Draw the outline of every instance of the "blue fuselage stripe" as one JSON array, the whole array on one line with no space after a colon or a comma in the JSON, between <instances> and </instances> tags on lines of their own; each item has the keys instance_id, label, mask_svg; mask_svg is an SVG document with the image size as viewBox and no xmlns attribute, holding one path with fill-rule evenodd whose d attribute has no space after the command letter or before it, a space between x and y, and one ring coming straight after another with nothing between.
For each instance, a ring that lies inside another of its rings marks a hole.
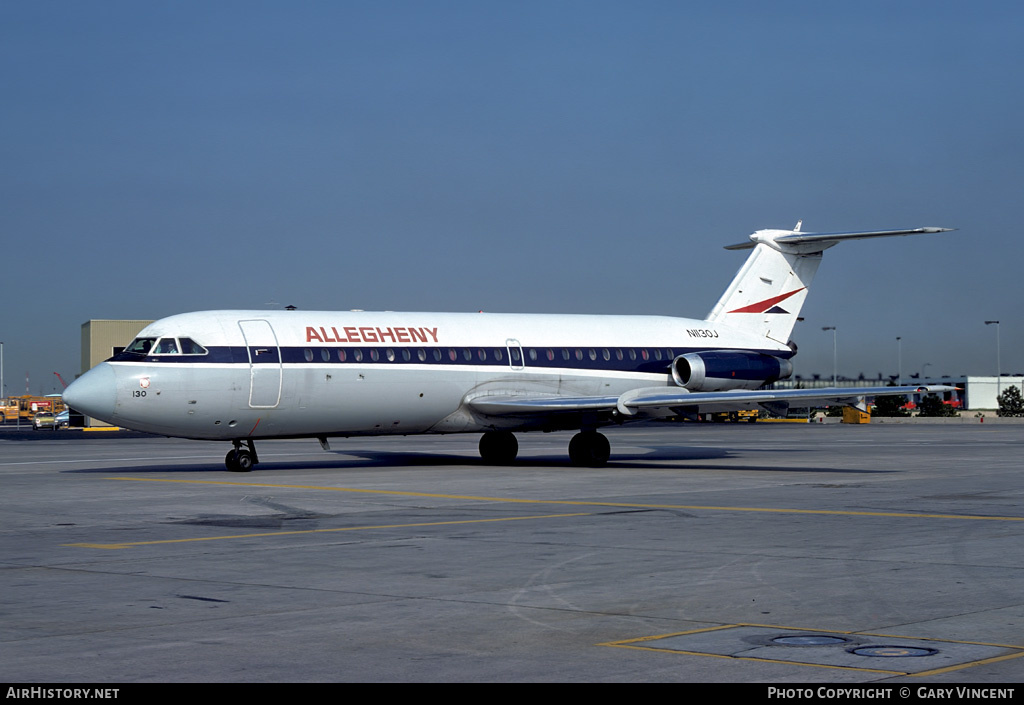
<instances>
[{"instance_id":1,"label":"blue fuselage stripe","mask_svg":"<svg viewBox=\"0 0 1024 705\"><path fill-rule=\"evenodd\" d=\"M675 356L687 353L711 352L705 348L580 348L430 347L392 346L388 347L308 346L279 347L271 346L211 346L205 355L146 355L124 352L113 357L108 361L156 364L217 364L232 365L253 363L260 364L319 365L406 364L452 366L487 366L513 368L568 369L666 374ZM737 352L783 357L776 351L757 351L746 350ZM745 371L737 370L736 378L746 378Z\"/></svg>"}]
</instances>

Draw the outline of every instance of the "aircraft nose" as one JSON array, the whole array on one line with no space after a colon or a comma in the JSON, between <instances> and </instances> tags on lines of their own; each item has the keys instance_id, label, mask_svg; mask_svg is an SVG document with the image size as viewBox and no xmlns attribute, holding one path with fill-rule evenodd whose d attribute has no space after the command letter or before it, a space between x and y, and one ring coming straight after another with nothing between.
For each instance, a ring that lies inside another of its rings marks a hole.
<instances>
[{"instance_id":1,"label":"aircraft nose","mask_svg":"<svg viewBox=\"0 0 1024 705\"><path fill-rule=\"evenodd\" d=\"M116 401L116 377L113 367L107 363L101 363L70 384L64 391L62 397L65 404L76 411L108 423L113 423L114 410Z\"/></svg>"}]
</instances>

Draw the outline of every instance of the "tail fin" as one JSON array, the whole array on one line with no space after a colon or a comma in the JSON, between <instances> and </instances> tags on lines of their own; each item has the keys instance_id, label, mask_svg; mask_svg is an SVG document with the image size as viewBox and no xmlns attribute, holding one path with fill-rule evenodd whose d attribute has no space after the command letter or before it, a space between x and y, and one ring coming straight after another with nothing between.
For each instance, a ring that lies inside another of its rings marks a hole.
<instances>
[{"instance_id":1,"label":"tail fin","mask_svg":"<svg viewBox=\"0 0 1024 705\"><path fill-rule=\"evenodd\" d=\"M760 230L750 236L750 242L729 246L725 249L753 249L745 264L740 268L729 287L707 317L706 321L719 323L768 337L784 344L788 343L792 331L822 257L822 252L843 240L947 232L949 228L921 228L905 230L828 233L800 233L801 221L794 230Z\"/></svg>"}]
</instances>

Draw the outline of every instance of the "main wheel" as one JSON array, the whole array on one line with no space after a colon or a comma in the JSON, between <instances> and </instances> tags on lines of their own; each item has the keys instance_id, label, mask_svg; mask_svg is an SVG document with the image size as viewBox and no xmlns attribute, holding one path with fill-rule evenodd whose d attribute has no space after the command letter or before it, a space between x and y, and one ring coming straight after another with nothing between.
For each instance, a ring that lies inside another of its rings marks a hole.
<instances>
[{"instance_id":1,"label":"main wheel","mask_svg":"<svg viewBox=\"0 0 1024 705\"><path fill-rule=\"evenodd\" d=\"M610 443L604 435L595 431L582 431L572 438L569 445L569 454L571 462L577 466L600 467L605 465L610 457Z\"/></svg>"},{"instance_id":2,"label":"main wheel","mask_svg":"<svg viewBox=\"0 0 1024 705\"><path fill-rule=\"evenodd\" d=\"M512 432L506 431L488 431L482 435L479 445L479 451L482 459L489 464L501 465L514 463L518 452L518 441Z\"/></svg>"}]
</instances>

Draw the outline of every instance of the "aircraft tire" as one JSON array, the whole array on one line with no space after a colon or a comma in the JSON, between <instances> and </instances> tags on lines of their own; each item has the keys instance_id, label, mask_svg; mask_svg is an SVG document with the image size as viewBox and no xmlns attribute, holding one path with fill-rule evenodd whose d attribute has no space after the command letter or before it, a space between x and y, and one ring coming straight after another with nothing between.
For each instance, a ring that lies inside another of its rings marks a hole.
<instances>
[{"instance_id":1,"label":"aircraft tire","mask_svg":"<svg viewBox=\"0 0 1024 705\"><path fill-rule=\"evenodd\" d=\"M508 431L489 431L484 433L480 440L479 449L481 457L486 463L496 465L504 465L511 464L515 461L518 451L518 442L514 434Z\"/></svg>"},{"instance_id":2,"label":"aircraft tire","mask_svg":"<svg viewBox=\"0 0 1024 705\"><path fill-rule=\"evenodd\" d=\"M604 435L595 431L582 431L572 438L569 445L569 452L570 460L574 465L582 467L601 467L608 463L610 456L610 443Z\"/></svg>"},{"instance_id":3,"label":"aircraft tire","mask_svg":"<svg viewBox=\"0 0 1024 705\"><path fill-rule=\"evenodd\" d=\"M247 472L251 471L253 463L252 455L246 450L237 449L229 451L225 459L225 464L228 470L234 472Z\"/></svg>"}]
</instances>

